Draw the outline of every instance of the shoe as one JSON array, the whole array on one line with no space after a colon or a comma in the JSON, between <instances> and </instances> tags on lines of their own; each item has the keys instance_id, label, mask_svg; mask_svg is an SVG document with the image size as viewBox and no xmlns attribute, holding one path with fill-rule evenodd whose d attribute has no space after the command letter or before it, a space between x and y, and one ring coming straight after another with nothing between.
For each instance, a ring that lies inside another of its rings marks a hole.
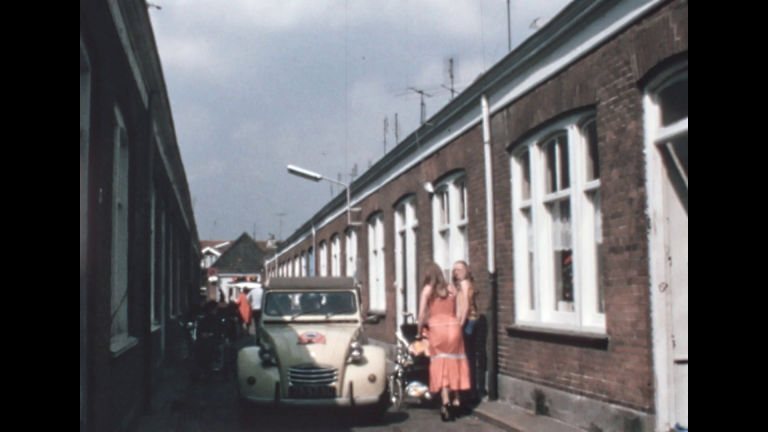
<instances>
[{"instance_id":1,"label":"shoe","mask_svg":"<svg viewBox=\"0 0 768 432\"><path fill-rule=\"evenodd\" d=\"M444 405L442 408L441 414L441 418L444 423L446 423L454 421L452 410L450 405Z\"/></svg>"}]
</instances>

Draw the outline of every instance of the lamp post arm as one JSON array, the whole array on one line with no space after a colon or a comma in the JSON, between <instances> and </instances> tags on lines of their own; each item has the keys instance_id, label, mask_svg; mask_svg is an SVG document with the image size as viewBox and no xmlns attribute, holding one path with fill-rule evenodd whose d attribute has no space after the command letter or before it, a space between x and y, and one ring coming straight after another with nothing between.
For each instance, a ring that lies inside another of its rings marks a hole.
<instances>
[{"instance_id":1,"label":"lamp post arm","mask_svg":"<svg viewBox=\"0 0 768 432\"><path fill-rule=\"evenodd\" d=\"M325 180L342 186L348 189L349 189L349 185L345 183L323 176L323 180Z\"/></svg>"}]
</instances>

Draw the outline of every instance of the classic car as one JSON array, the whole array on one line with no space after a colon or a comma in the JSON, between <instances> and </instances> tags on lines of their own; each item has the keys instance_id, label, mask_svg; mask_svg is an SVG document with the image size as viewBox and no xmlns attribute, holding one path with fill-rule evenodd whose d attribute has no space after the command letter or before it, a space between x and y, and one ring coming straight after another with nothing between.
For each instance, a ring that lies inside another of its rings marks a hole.
<instances>
[{"instance_id":1,"label":"classic car","mask_svg":"<svg viewBox=\"0 0 768 432\"><path fill-rule=\"evenodd\" d=\"M281 278L270 280L264 288L262 303L262 314L258 327L257 346L242 349L238 355L238 383L241 406L246 412L261 407L336 407L353 409L363 418L372 419L381 418L390 407L385 350L368 344L364 331L365 320L362 314L360 291L353 278Z\"/></svg>"}]
</instances>

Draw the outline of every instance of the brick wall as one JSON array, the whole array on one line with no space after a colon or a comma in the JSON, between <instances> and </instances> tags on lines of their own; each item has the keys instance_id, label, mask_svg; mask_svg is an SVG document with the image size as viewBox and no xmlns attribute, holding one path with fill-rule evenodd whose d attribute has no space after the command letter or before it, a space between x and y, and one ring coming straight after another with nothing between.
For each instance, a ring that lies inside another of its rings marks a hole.
<instances>
[{"instance_id":1,"label":"brick wall","mask_svg":"<svg viewBox=\"0 0 768 432\"><path fill-rule=\"evenodd\" d=\"M654 408L654 385L649 284L648 237L649 225L646 214L643 93L637 84L649 70L665 59L688 50L687 1L672 1L638 24L495 116L493 122L495 179L498 225L497 230L500 294L500 364L502 374L651 413ZM514 323L515 306L511 220L510 162L507 146L514 144L529 131L542 123L568 111L587 106L596 106L602 169L602 198L607 265L602 276L606 287L607 327L611 341L608 350L584 348L507 337L506 327Z\"/></svg>"},{"instance_id":2,"label":"brick wall","mask_svg":"<svg viewBox=\"0 0 768 432\"><path fill-rule=\"evenodd\" d=\"M198 281L191 275L199 273L199 259L191 246L197 243L193 215L189 215L191 228L187 228L181 216L182 212L164 166L153 164L155 143L150 133L150 113L140 96L106 1L89 1L86 8L81 1L80 18L80 32L91 61L91 102L88 193L88 280L86 309L79 312L87 316L87 392L85 396L88 415L87 430L109 431L128 427L132 417L146 405L151 394L153 369L157 363L160 349L156 334L151 333L150 313L151 247L150 237L151 203L149 197L150 183L154 180L158 198L167 204L168 222L175 226L181 271L177 280L183 295L181 304L188 304L197 297ZM138 345L114 359L111 352L111 287L113 174L115 117L114 106L118 105L125 120L129 143L129 152L128 293L130 335L138 340ZM168 290L167 283L162 283L157 290Z\"/></svg>"},{"instance_id":3,"label":"brick wall","mask_svg":"<svg viewBox=\"0 0 768 432\"><path fill-rule=\"evenodd\" d=\"M676 0L665 3L635 25L493 116L492 121L496 245L499 291L500 341L498 361L503 375L649 413L654 409L654 384L649 286L648 236L649 224L646 215L643 92L638 84L649 71L665 60L688 51L688 1ZM602 200L604 219L604 242L607 264L602 278L606 287L607 325L610 343L607 349L598 349L579 343L559 343L508 336L507 327L515 323L515 289L510 177L510 152L531 130L567 112L587 107L596 109L602 170ZM415 194L419 224L418 239L418 268L433 260L432 204L430 196L422 186L457 170L465 170L469 197L469 220L470 266L480 290L479 305L481 311L489 311L487 259L487 214L482 127L477 126L381 189L360 204L363 221L383 211L386 237L388 312L381 324L367 328L369 337L394 344L396 319L394 206L405 196ZM368 308L368 230L366 224L358 231L364 307ZM317 245L337 234L341 235L343 256L347 221L346 214L317 231ZM291 258L313 246L311 237L289 253Z\"/></svg>"}]
</instances>

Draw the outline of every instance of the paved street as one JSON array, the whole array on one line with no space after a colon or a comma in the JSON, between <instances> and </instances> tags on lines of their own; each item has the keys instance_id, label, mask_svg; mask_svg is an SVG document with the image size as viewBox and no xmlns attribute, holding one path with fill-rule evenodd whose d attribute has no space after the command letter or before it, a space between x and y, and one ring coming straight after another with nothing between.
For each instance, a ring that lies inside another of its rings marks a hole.
<instances>
[{"instance_id":1,"label":"paved street","mask_svg":"<svg viewBox=\"0 0 768 432\"><path fill-rule=\"evenodd\" d=\"M344 414L337 411L294 410L271 411L261 417L251 420L249 424L241 424L238 413L235 381L232 377L214 376L193 383L188 380L188 368L183 364L168 371L163 385L153 403L153 411L140 418L136 432L239 432L260 431L291 432L298 431L347 432L368 431L372 432L481 431L495 432L500 430L472 416L461 418L454 423L444 424L440 420L438 411L414 407L406 409L399 413L389 412L381 425L359 426L344 418Z\"/></svg>"}]
</instances>

